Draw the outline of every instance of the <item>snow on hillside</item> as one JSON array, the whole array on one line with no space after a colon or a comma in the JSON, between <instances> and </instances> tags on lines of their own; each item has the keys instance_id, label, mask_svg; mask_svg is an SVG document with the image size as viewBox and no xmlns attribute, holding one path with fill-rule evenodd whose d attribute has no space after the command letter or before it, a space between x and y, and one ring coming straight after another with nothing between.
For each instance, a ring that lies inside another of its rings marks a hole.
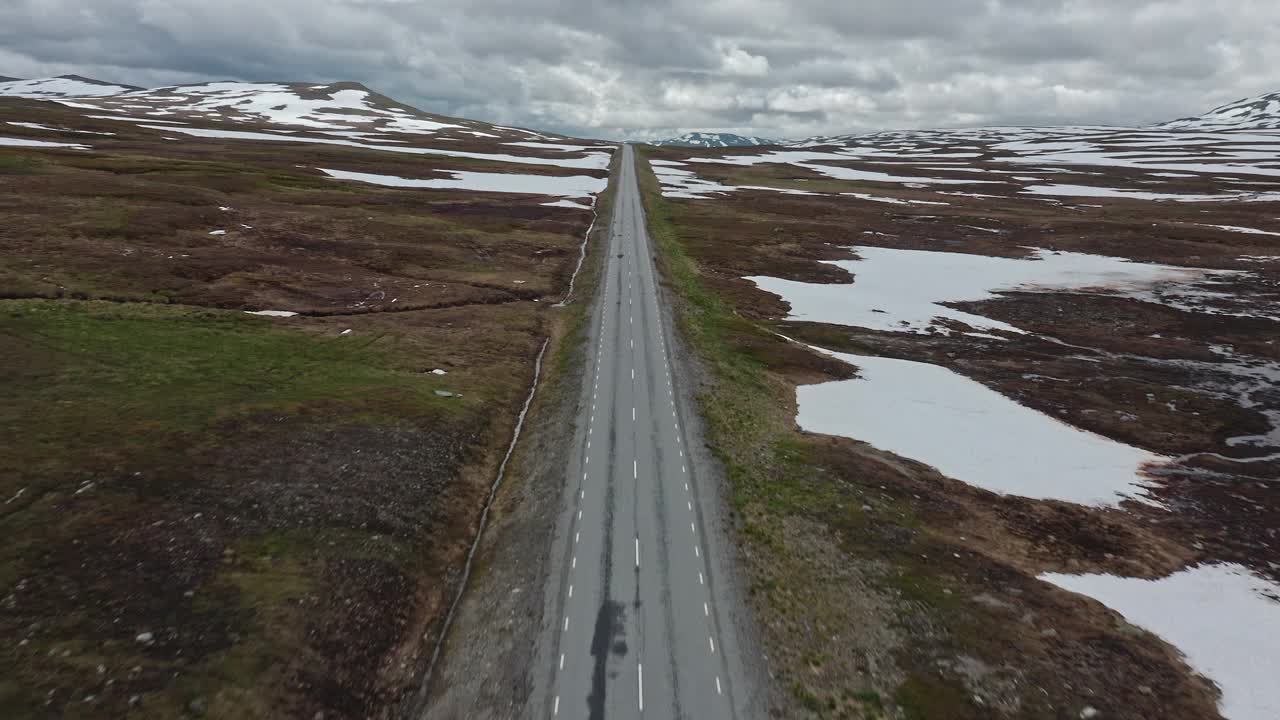
<instances>
[{"instance_id":1,"label":"snow on hillside","mask_svg":"<svg viewBox=\"0 0 1280 720\"><path fill-rule=\"evenodd\" d=\"M100 97L117 95L139 89L135 87L116 85L71 75L52 78L25 80L13 80L0 83L0 96L16 97L34 99L48 99L68 97Z\"/></svg>"},{"instance_id":2,"label":"snow on hillside","mask_svg":"<svg viewBox=\"0 0 1280 720\"><path fill-rule=\"evenodd\" d=\"M412 133L432 132L447 128L462 128L460 124L428 119L354 84L314 85L263 83L215 82L197 85L165 87L125 93L88 102L97 109L151 117L174 117L268 123L299 128L334 131L368 130L376 122L380 131ZM67 103L80 108L85 102Z\"/></svg>"},{"instance_id":3,"label":"snow on hillside","mask_svg":"<svg viewBox=\"0 0 1280 720\"><path fill-rule=\"evenodd\" d=\"M1200 116L1181 119L1161 124L1162 128L1186 130L1212 130L1216 129L1249 130L1271 130L1280 129L1280 91L1251 98L1244 99L1222 106Z\"/></svg>"},{"instance_id":4,"label":"snow on hillside","mask_svg":"<svg viewBox=\"0 0 1280 720\"><path fill-rule=\"evenodd\" d=\"M691 132L675 138L648 142L648 144L656 146L714 147L744 147L776 144L776 142L762 138L725 133L711 133Z\"/></svg>"},{"instance_id":5,"label":"snow on hillside","mask_svg":"<svg viewBox=\"0 0 1280 720\"><path fill-rule=\"evenodd\" d=\"M92 118L179 124L211 122L278 126L297 131L312 131L353 140L373 140L386 143L414 141L413 136L430 136L449 141L554 141L560 138L533 131L429 114L393 100L356 83L344 82L325 85L298 83L220 82L146 89L108 84L72 75L56 78L0 82L0 95L49 100L80 110L94 111Z\"/></svg>"},{"instance_id":6,"label":"snow on hillside","mask_svg":"<svg viewBox=\"0 0 1280 720\"><path fill-rule=\"evenodd\" d=\"M425 113L352 82L330 84L215 82L143 90L70 77L0 83L0 93L47 100L82 112L87 119L120 121L163 133L166 140L190 139L323 145L399 154L460 158L488 163L497 172L453 172L449 178L405 179L323 168L336 181L360 181L396 186L559 196L561 200L551 206L579 210L593 207L577 201L588 199L603 190L614 144L589 141L563 142L564 138L521 129ZM38 137L0 138L0 145L47 148L93 149L88 145L45 140ZM5 125L35 133L85 133L69 122L65 128L14 119ZM529 166L579 171L566 177L554 171L530 174ZM110 137L114 133L93 131L94 135Z\"/></svg>"}]
</instances>

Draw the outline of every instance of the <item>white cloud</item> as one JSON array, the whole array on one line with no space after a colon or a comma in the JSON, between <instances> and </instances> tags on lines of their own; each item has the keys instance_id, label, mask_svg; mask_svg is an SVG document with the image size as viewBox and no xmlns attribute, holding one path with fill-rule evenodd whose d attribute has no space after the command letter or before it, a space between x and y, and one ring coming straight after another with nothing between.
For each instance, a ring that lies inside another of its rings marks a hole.
<instances>
[{"instance_id":1,"label":"white cloud","mask_svg":"<svg viewBox=\"0 0 1280 720\"><path fill-rule=\"evenodd\" d=\"M0 5L0 75L27 76L76 73L120 83L150 85L217 79L322 81L355 80L429 111L594 136L630 137L668 134L677 129L712 129L780 137L894 128L1017 123L1146 123L1194 114L1235 99L1280 89L1280 3L1264 0L1209 3L1202 0L818 0L742 0L599 2L592 0L473 0L463 5L442 0L227 0L218 4L202 0L8 0Z\"/></svg>"},{"instance_id":2,"label":"white cloud","mask_svg":"<svg viewBox=\"0 0 1280 720\"><path fill-rule=\"evenodd\" d=\"M719 48L721 55L720 70L729 75L734 75L754 77L763 77L769 73L769 62L767 57L754 55L732 44L722 43Z\"/></svg>"}]
</instances>

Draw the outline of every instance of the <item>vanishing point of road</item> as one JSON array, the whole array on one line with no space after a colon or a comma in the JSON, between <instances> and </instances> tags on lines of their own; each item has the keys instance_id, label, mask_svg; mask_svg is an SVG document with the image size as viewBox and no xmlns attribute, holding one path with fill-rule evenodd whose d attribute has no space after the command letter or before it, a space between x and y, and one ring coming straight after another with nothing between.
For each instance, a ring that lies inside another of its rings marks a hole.
<instances>
[{"instance_id":1,"label":"vanishing point of road","mask_svg":"<svg viewBox=\"0 0 1280 720\"><path fill-rule=\"evenodd\" d=\"M669 351L670 324L665 322L636 176L634 151L622 146L603 286L591 319L590 352L582 409L574 437L577 443L558 531L560 539L546 606L556 611L542 637L549 665L545 699L545 716L560 718L685 718L704 720L753 716L744 672L732 613L716 588L724 567L722 537L704 527L704 519L715 523L714 487L700 490L690 442L697 439L684 422L685 409Z\"/></svg>"}]
</instances>

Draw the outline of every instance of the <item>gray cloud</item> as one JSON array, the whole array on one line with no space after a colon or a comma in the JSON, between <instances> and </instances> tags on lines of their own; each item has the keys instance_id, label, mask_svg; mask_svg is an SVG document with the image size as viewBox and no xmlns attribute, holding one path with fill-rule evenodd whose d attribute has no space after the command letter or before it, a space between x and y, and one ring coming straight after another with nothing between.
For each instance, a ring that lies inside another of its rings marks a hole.
<instances>
[{"instance_id":1,"label":"gray cloud","mask_svg":"<svg viewBox=\"0 0 1280 720\"><path fill-rule=\"evenodd\" d=\"M1125 0L703 0L697 3L674 0L262 0L9 0L0 7L0 75L32 77L72 72L115 82L152 85L219 79L323 81L355 80L429 111L590 136L643 137L699 129L788 137L894 128L1027 123L1143 123L1194 114L1231 100L1280 89L1280 5L1271 0Z\"/></svg>"}]
</instances>

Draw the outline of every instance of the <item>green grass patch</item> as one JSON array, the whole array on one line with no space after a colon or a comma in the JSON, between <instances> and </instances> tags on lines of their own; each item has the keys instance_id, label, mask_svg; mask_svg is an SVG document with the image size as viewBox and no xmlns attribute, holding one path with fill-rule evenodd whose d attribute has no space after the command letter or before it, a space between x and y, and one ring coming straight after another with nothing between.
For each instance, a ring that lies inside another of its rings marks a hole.
<instances>
[{"instance_id":1,"label":"green grass patch","mask_svg":"<svg viewBox=\"0 0 1280 720\"><path fill-rule=\"evenodd\" d=\"M967 691L957 684L945 681L937 677L914 674L906 679L897 691L895 698L908 720L935 720L939 718L950 718L956 720L981 717L976 715Z\"/></svg>"},{"instance_id":2,"label":"green grass patch","mask_svg":"<svg viewBox=\"0 0 1280 720\"><path fill-rule=\"evenodd\" d=\"M45 160L37 156L18 153L0 152L0 175L29 175L39 173L47 164Z\"/></svg>"},{"instance_id":3,"label":"green grass patch","mask_svg":"<svg viewBox=\"0 0 1280 720\"><path fill-rule=\"evenodd\" d=\"M96 469L155 446L161 439L181 436L188 443L214 439L216 424L268 410L324 405L348 407L352 414L411 416L448 411L449 404L433 394L437 380L408 371L409 363L397 364L393 338L350 340L282 328L278 320L252 317L240 312L94 302L18 300L0 302L0 351L5 359L0 374L8 398L0 409L0 473L7 477L50 476Z\"/></svg>"}]
</instances>

